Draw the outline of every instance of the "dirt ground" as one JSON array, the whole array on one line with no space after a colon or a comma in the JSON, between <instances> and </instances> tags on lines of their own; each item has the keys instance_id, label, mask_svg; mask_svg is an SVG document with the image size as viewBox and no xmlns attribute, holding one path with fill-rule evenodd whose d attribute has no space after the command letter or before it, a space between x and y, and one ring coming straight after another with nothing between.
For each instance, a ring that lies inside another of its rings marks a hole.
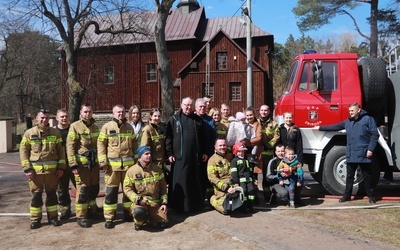
<instances>
[{"instance_id":1,"label":"dirt ground","mask_svg":"<svg viewBox=\"0 0 400 250\"><path fill-rule=\"evenodd\" d=\"M116 248L187 249L305 249L398 249L399 246L390 245L377 239L361 237L355 232L351 234L336 230L322 224L313 222L319 213L314 216L293 215L293 210L283 206L268 206L262 199L254 214L248 215L222 216L213 209L196 214L179 214L174 211L169 211L170 227L161 231L152 230L134 231L132 223L122 223L122 208L117 215L117 226L113 229L106 229L101 214L99 219L94 221L91 228L80 228L76 223L75 217L63 222L63 226L55 227L47 224L45 218L41 229L33 230L29 229L29 206L30 196L26 179L19 166L18 153L0 154L0 249L112 249ZM306 187L303 191L305 206L295 210L331 209L338 206L337 199L327 199L325 191L308 176L306 176ZM101 207L104 198L99 198L97 202ZM400 205L400 202L392 202L391 205ZM383 205L384 201L379 201L377 205ZM346 220L345 216L337 220ZM100 192L104 192L103 185ZM323 210L326 214L330 210Z\"/></svg>"}]
</instances>

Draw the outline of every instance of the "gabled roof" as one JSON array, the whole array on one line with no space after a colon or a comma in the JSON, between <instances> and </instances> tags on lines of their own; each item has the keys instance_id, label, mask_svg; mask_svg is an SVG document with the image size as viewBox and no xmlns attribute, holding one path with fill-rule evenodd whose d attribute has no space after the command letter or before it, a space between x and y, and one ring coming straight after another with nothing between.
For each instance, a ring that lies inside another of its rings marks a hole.
<instances>
[{"instance_id":1,"label":"gabled roof","mask_svg":"<svg viewBox=\"0 0 400 250\"><path fill-rule=\"evenodd\" d=\"M229 39L229 40L242 54L246 56L246 52L226 33L225 34L224 30L219 30L219 31L215 33L213 37L212 36L210 40L208 43L212 43L216 36L221 33ZM184 70L197 58L200 54L202 54L206 47L207 43L206 43L193 57L182 69L178 71L178 75L181 75ZM264 71L266 70L257 62L253 59L252 60L252 64L257 67Z\"/></svg>"},{"instance_id":2,"label":"gabled roof","mask_svg":"<svg viewBox=\"0 0 400 250\"><path fill-rule=\"evenodd\" d=\"M234 39L241 38L245 38L247 34L246 29L246 25L244 25L240 22L241 16L235 16L231 17L212 18L208 19L206 31L201 41L208 41L217 33L221 30L231 38ZM254 37L271 36L271 34L262 30L257 25L252 24L251 33L253 38Z\"/></svg>"},{"instance_id":3,"label":"gabled roof","mask_svg":"<svg viewBox=\"0 0 400 250\"><path fill-rule=\"evenodd\" d=\"M166 29L166 41L188 40L195 39L199 41L207 41L216 34L219 30L223 30L231 39L246 38L246 26L241 24L239 16L220 18L214 18L206 19L205 12L203 5L199 9L186 14L181 14L176 8L172 8L167 20ZM153 33L156 21L156 11L143 11L145 12L124 13L122 17L119 14L100 17L97 20L100 26L100 30L112 27L115 31L121 29L122 25L126 27L130 26L139 27L143 27L138 31L144 34L135 34L123 33L114 35L105 33L101 34L96 34L94 25L90 26L85 35L80 48L98 47L146 43L154 42L154 38ZM271 34L264 31L252 24L252 37L272 36Z\"/></svg>"}]
</instances>

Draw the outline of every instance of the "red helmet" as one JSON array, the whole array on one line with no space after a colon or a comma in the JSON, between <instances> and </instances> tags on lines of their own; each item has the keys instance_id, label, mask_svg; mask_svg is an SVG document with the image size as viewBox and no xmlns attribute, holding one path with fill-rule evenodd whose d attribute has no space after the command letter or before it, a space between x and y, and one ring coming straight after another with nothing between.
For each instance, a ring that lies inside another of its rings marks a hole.
<instances>
[{"instance_id":1,"label":"red helmet","mask_svg":"<svg viewBox=\"0 0 400 250\"><path fill-rule=\"evenodd\" d=\"M237 152L240 151L247 151L247 149L244 143L242 142L238 142L234 144L232 150L233 154L236 155L237 155Z\"/></svg>"}]
</instances>

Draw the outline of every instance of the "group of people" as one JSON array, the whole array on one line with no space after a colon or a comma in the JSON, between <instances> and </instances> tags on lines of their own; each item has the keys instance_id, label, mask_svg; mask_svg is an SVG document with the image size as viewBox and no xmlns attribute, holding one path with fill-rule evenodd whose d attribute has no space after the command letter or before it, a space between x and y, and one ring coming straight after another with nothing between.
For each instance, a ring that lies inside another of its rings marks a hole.
<instances>
[{"instance_id":1,"label":"group of people","mask_svg":"<svg viewBox=\"0 0 400 250\"><path fill-rule=\"evenodd\" d=\"M55 129L49 126L50 115L48 110L40 109L35 118L37 125L29 129L24 133L20 146L20 155L22 167L29 181L29 185L32 196L30 204L31 229L36 229L41 227L43 199L41 193L46 192L46 210L49 223L55 226L61 225L58 215L58 209L61 213L60 220L67 219L71 216L71 203L69 191L69 180L76 186L75 206L77 223L80 227L86 228L91 226L89 219L96 216L97 208L96 200L100 187L100 170L105 171L104 178L106 188L103 209L106 228L113 228L118 202L119 187L122 186L124 195L122 199L124 214L124 221L135 221L135 230L141 230L144 225L148 224L158 227L164 227L168 221L167 214L167 205L168 201L167 186L164 175L165 160L164 151L164 138L159 109L154 109L150 114L150 119L148 124L144 126L139 109L133 105L129 111L129 119L125 119L125 108L121 105L115 105L112 110L114 118L99 129L93 117L93 110L90 104L81 105L79 120L69 125L69 113L64 109L58 109L56 119L58 123Z\"/></svg>"},{"instance_id":2,"label":"group of people","mask_svg":"<svg viewBox=\"0 0 400 250\"><path fill-rule=\"evenodd\" d=\"M89 104L82 105L80 111L80 119L70 124L68 112L64 109L58 110L56 118L59 124L54 128L49 126L49 110L40 109L35 118L37 125L26 131L20 145L20 155L22 167L28 179L32 198L30 205L31 221L31 230L41 227L43 201L41 193L46 192L46 209L49 223L59 227L58 209L61 213L60 220L67 219L71 216L71 202L69 194L69 180L76 188L75 207L77 223L80 227L86 228L91 226L90 219L94 217L98 209L96 199L99 192L100 170L104 171L105 195L103 210L106 228L114 228L120 187L123 191L122 205L124 214L124 221L134 221L134 230L140 230L147 224L160 228L166 227L168 222L167 212L169 207L179 212L197 212L203 210L209 204L222 214L229 214L236 210L252 213L254 203L258 201L257 193L258 175L262 174L263 191L266 201L272 203L278 200L285 202L292 208L301 203L300 194L303 183L303 172L302 168L303 154L301 133L298 127L292 122L292 113L288 112L284 114L284 123L279 125L272 119L270 108L263 104L259 109L259 118L256 118L255 110L250 107L231 117L229 105L223 103L220 108L210 108L210 96L195 100L189 97L183 98L179 109L164 125L161 121L161 111L154 108L149 114L147 125L143 121L139 107L133 105L128 112L128 120L125 116L125 108L121 105L115 105L112 110L113 118L99 129L93 117L93 107ZM350 199L345 195L343 201Z\"/></svg>"}]
</instances>

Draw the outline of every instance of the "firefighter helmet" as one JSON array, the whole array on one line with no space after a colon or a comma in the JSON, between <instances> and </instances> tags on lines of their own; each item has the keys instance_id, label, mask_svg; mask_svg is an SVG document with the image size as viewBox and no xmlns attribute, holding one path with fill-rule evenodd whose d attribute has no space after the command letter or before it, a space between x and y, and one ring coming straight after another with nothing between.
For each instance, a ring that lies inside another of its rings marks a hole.
<instances>
[{"instance_id":1,"label":"firefighter helmet","mask_svg":"<svg viewBox=\"0 0 400 250\"><path fill-rule=\"evenodd\" d=\"M227 192L226 197L223 203L224 210L228 212L231 212L239 208L243 205L244 199L244 193L243 188L239 187L235 187L235 193L232 194Z\"/></svg>"},{"instance_id":2,"label":"firefighter helmet","mask_svg":"<svg viewBox=\"0 0 400 250\"><path fill-rule=\"evenodd\" d=\"M237 155L237 152L240 151L247 151L247 149L243 142L238 142L234 144L233 147L232 151L234 155Z\"/></svg>"}]
</instances>

